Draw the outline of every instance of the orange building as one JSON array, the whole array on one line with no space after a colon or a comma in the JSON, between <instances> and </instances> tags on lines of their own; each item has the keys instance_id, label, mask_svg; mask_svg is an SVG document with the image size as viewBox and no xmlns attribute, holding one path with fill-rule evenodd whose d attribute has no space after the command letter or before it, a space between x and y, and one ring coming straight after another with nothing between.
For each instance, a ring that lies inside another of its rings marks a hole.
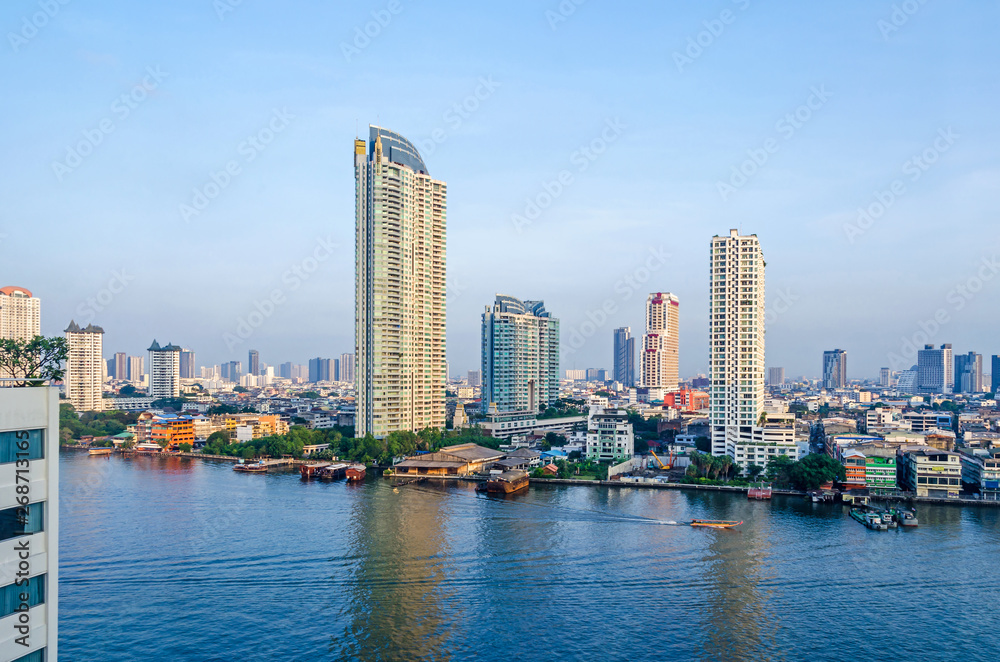
<instances>
[{"instance_id":1,"label":"orange building","mask_svg":"<svg viewBox=\"0 0 1000 662\"><path fill-rule=\"evenodd\" d=\"M844 484L844 489L864 489L866 485L867 462L864 454L855 450L849 450L843 454L843 463L845 467L846 473Z\"/></svg>"},{"instance_id":2,"label":"orange building","mask_svg":"<svg viewBox=\"0 0 1000 662\"><path fill-rule=\"evenodd\" d=\"M159 444L170 450L176 450L179 445L186 443L193 445L195 439L193 419L188 416L155 416L149 422L149 441Z\"/></svg>"},{"instance_id":3,"label":"orange building","mask_svg":"<svg viewBox=\"0 0 1000 662\"><path fill-rule=\"evenodd\" d=\"M681 411L688 412L709 408L709 394L701 391L697 391L689 389L681 389L683 390L668 393L664 395L664 406L673 408Z\"/></svg>"}]
</instances>

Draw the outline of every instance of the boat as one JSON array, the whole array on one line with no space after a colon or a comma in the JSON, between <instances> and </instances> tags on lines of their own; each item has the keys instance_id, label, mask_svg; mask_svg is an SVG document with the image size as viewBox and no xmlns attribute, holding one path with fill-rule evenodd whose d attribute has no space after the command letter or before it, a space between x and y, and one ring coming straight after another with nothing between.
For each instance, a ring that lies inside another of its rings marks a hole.
<instances>
[{"instance_id":1,"label":"boat","mask_svg":"<svg viewBox=\"0 0 1000 662\"><path fill-rule=\"evenodd\" d=\"M903 527L918 527L918 522L915 509L895 508L890 511L896 523Z\"/></svg>"},{"instance_id":2,"label":"boat","mask_svg":"<svg viewBox=\"0 0 1000 662\"><path fill-rule=\"evenodd\" d=\"M348 467L345 472L346 474L347 482L363 482L366 476L366 467L362 464L356 464Z\"/></svg>"},{"instance_id":3,"label":"boat","mask_svg":"<svg viewBox=\"0 0 1000 662\"><path fill-rule=\"evenodd\" d=\"M310 479L318 476L318 472L322 469L333 464L329 462L314 462L316 463L303 464L300 468L301 477L304 479Z\"/></svg>"},{"instance_id":4,"label":"boat","mask_svg":"<svg viewBox=\"0 0 1000 662\"><path fill-rule=\"evenodd\" d=\"M743 524L743 521L710 520L696 519L691 521L690 526L695 527L722 528L731 528Z\"/></svg>"},{"instance_id":5,"label":"boat","mask_svg":"<svg viewBox=\"0 0 1000 662\"><path fill-rule=\"evenodd\" d=\"M760 485L752 486L748 489L747 498L753 500L769 500L772 496L772 488L770 484L761 483Z\"/></svg>"},{"instance_id":6,"label":"boat","mask_svg":"<svg viewBox=\"0 0 1000 662\"><path fill-rule=\"evenodd\" d=\"M486 491L492 493L501 493L510 494L527 488L529 484L529 480L527 472L520 470L510 470L491 477L486 483Z\"/></svg>"},{"instance_id":7,"label":"boat","mask_svg":"<svg viewBox=\"0 0 1000 662\"><path fill-rule=\"evenodd\" d=\"M888 530L888 525L882 519L879 513L859 508L852 508L850 512L850 516L857 521L861 523L868 528L874 530Z\"/></svg>"},{"instance_id":8,"label":"boat","mask_svg":"<svg viewBox=\"0 0 1000 662\"><path fill-rule=\"evenodd\" d=\"M325 480L336 480L344 477L349 465L342 463L330 464L319 469L316 473L316 477Z\"/></svg>"},{"instance_id":9,"label":"boat","mask_svg":"<svg viewBox=\"0 0 1000 662\"><path fill-rule=\"evenodd\" d=\"M255 463L245 463L241 460L238 464L234 465L233 469L238 472L253 473L267 473L267 466L262 460Z\"/></svg>"},{"instance_id":10,"label":"boat","mask_svg":"<svg viewBox=\"0 0 1000 662\"><path fill-rule=\"evenodd\" d=\"M109 447L98 447L94 448L90 448L87 454L96 456L105 455L111 455L113 452L113 448Z\"/></svg>"}]
</instances>

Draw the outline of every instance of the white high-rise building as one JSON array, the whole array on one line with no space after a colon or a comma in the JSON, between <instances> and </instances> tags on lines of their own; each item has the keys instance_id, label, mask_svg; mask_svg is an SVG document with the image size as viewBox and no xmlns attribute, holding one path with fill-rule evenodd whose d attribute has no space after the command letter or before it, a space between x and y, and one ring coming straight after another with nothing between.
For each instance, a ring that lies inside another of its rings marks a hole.
<instances>
[{"instance_id":1,"label":"white high-rise building","mask_svg":"<svg viewBox=\"0 0 1000 662\"><path fill-rule=\"evenodd\" d=\"M764 415L765 385L765 272L763 255L757 235L742 236L732 229L727 237L716 236L711 240L710 329L710 389L712 454L718 455L728 454L744 467L752 463L761 464L778 455L800 456L794 434L794 415Z\"/></svg>"},{"instance_id":2,"label":"white high-rise building","mask_svg":"<svg viewBox=\"0 0 1000 662\"><path fill-rule=\"evenodd\" d=\"M103 358L103 329L92 324L83 329L72 320L65 332L68 350L64 379L64 387L67 398L77 412L103 411L102 387L106 372L106 364Z\"/></svg>"},{"instance_id":3,"label":"white high-rise building","mask_svg":"<svg viewBox=\"0 0 1000 662\"><path fill-rule=\"evenodd\" d=\"M180 396L180 354L183 348L169 343L161 347L155 339L149 349L149 396L155 398L175 398Z\"/></svg>"},{"instance_id":4,"label":"white high-rise building","mask_svg":"<svg viewBox=\"0 0 1000 662\"><path fill-rule=\"evenodd\" d=\"M0 547L0 634L0 660L58 660L59 492L59 390L52 387L12 387L10 382L0 381L0 464L4 476L0 499L0 512L4 514Z\"/></svg>"},{"instance_id":5,"label":"white high-rise building","mask_svg":"<svg viewBox=\"0 0 1000 662\"><path fill-rule=\"evenodd\" d=\"M6 339L29 340L40 334L40 300L32 295L30 291L24 288L8 286L0 288L0 339Z\"/></svg>"},{"instance_id":6,"label":"white high-rise building","mask_svg":"<svg viewBox=\"0 0 1000 662\"><path fill-rule=\"evenodd\" d=\"M416 431L426 428L444 429L447 369L445 355L446 286L445 279L447 185L431 177L416 147L399 134L371 125L369 140L355 140L354 153L356 184L356 323L355 327L357 407L355 435L383 437L393 431Z\"/></svg>"},{"instance_id":7,"label":"white high-rise building","mask_svg":"<svg viewBox=\"0 0 1000 662\"><path fill-rule=\"evenodd\" d=\"M662 400L664 393L677 391L679 386L679 299L671 293L653 293L648 296L646 304L646 331L643 337L640 361L641 386L649 388L651 400Z\"/></svg>"}]
</instances>

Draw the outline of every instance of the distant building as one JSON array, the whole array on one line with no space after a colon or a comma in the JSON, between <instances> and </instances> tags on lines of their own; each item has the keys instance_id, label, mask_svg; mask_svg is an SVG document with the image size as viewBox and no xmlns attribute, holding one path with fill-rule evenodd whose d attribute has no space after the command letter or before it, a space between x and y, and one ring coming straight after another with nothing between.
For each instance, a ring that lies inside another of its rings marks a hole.
<instances>
[{"instance_id":1,"label":"distant building","mask_svg":"<svg viewBox=\"0 0 1000 662\"><path fill-rule=\"evenodd\" d=\"M339 381L353 384L355 380L355 355L352 353L345 353L340 355L339 364Z\"/></svg>"},{"instance_id":2,"label":"distant building","mask_svg":"<svg viewBox=\"0 0 1000 662\"><path fill-rule=\"evenodd\" d=\"M682 389L678 391L665 394L663 400L664 406L671 407L680 411L689 412L696 411L709 408L709 394L705 392L687 389Z\"/></svg>"},{"instance_id":3,"label":"distant building","mask_svg":"<svg viewBox=\"0 0 1000 662\"><path fill-rule=\"evenodd\" d=\"M823 387L826 389L833 389L844 388L847 383L847 354L845 350L836 349L831 351L824 351L823 356Z\"/></svg>"},{"instance_id":4,"label":"distant building","mask_svg":"<svg viewBox=\"0 0 1000 662\"><path fill-rule=\"evenodd\" d=\"M888 388L892 386L892 382L891 369L887 367L880 368L879 386L883 387Z\"/></svg>"},{"instance_id":5,"label":"distant building","mask_svg":"<svg viewBox=\"0 0 1000 662\"><path fill-rule=\"evenodd\" d=\"M481 357L482 373L482 411L487 412L493 404L498 412L523 411L536 411L558 399L559 387L559 321L546 310L542 301L522 301L510 296L498 294L492 307L486 309L482 316Z\"/></svg>"},{"instance_id":6,"label":"distant building","mask_svg":"<svg viewBox=\"0 0 1000 662\"><path fill-rule=\"evenodd\" d=\"M679 383L679 300L675 294L658 292L649 295L646 304L646 330L640 355L641 385L650 390L650 399L661 400L663 393L677 390Z\"/></svg>"},{"instance_id":7,"label":"distant building","mask_svg":"<svg viewBox=\"0 0 1000 662\"><path fill-rule=\"evenodd\" d=\"M138 356L128 356L128 380L134 382L142 382L144 373L144 357Z\"/></svg>"},{"instance_id":8,"label":"distant building","mask_svg":"<svg viewBox=\"0 0 1000 662\"><path fill-rule=\"evenodd\" d=\"M309 360L309 366L308 381L313 383L333 381L334 374L334 370L333 360L330 359L317 357Z\"/></svg>"},{"instance_id":9,"label":"distant building","mask_svg":"<svg viewBox=\"0 0 1000 662\"><path fill-rule=\"evenodd\" d=\"M114 356L113 361L114 371L109 370L109 376L113 376L115 379L124 381L128 379L128 358L126 353L122 352L117 352Z\"/></svg>"},{"instance_id":10,"label":"distant building","mask_svg":"<svg viewBox=\"0 0 1000 662\"><path fill-rule=\"evenodd\" d=\"M773 386L778 386L784 384L785 380L785 371L783 367L773 367L768 369L768 375L767 384Z\"/></svg>"},{"instance_id":11,"label":"distant building","mask_svg":"<svg viewBox=\"0 0 1000 662\"><path fill-rule=\"evenodd\" d=\"M260 374L260 366L259 353L257 350L251 349L248 353L248 374L256 376Z\"/></svg>"},{"instance_id":12,"label":"distant building","mask_svg":"<svg viewBox=\"0 0 1000 662\"><path fill-rule=\"evenodd\" d=\"M286 379L292 379L292 362L287 362L279 365L279 377Z\"/></svg>"},{"instance_id":13,"label":"distant building","mask_svg":"<svg viewBox=\"0 0 1000 662\"><path fill-rule=\"evenodd\" d=\"M179 370L180 378L187 379L192 379L196 378L196 361L194 352L186 348L181 350L179 357Z\"/></svg>"},{"instance_id":14,"label":"distant building","mask_svg":"<svg viewBox=\"0 0 1000 662\"><path fill-rule=\"evenodd\" d=\"M939 349L934 349L933 345L927 344L923 350L918 350L917 379L917 392L923 394L944 394L953 392L954 384L953 355L951 344L942 344Z\"/></svg>"},{"instance_id":15,"label":"distant building","mask_svg":"<svg viewBox=\"0 0 1000 662\"><path fill-rule=\"evenodd\" d=\"M40 334L40 300L27 289L13 286L0 287L0 339L29 340Z\"/></svg>"},{"instance_id":16,"label":"distant building","mask_svg":"<svg viewBox=\"0 0 1000 662\"><path fill-rule=\"evenodd\" d=\"M482 380L481 378L482 374L480 370L470 370L467 374L467 382L468 386L473 387L477 387L481 386Z\"/></svg>"},{"instance_id":17,"label":"distant building","mask_svg":"<svg viewBox=\"0 0 1000 662\"><path fill-rule=\"evenodd\" d=\"M586 370L580 369L567 369L565 372L566 378L567 380L576 381L584 381L586 378Z\"/></svg>"},{"instance_id":18,"label":"distant building","mask_svg":"<svg viewBox=\"0 0 1000 662\"><path fill-rule=\"evenodd\" d=\"M632 459L634 450L634 435L632 425L628 421L628 411L623 409L604 409L598 410L589 417L586 441L586 459L592 461L616 463Z\"/></svg>"},{"instance_id":19,"label":"distant building","mask_svg":"<svg viewBox=\"0 0 1000 662\"><path fill-rule=\"evenodd\" d=\"M102 355L103 329L92 324L82 329L72 320L70 325L64 330L69 352L66 362L64 385L67 398L77 412L103 411L102 388L105 367Z\"/></svg>"},{"instance_id":20,"label":"distant building","mask_svg":"<svg viewBox=\"0 0 1000 662\"><path fill-rule=\"evenodd\" d=\"M910 370L900 371L896 385L896 390L902 393L913 394L917 393L917 382L918 370L917 366L912 366Z\"/></svg>"},{"instance_id":21,"label":"distant building","mask_svg":"<svg viewBox=\"0 0 1000 662\"><path fill-rule=\"evenodd\" d=\"M223 364L222 363L220 373L223 380L239 384L243 372L242 369L242 362L238 361L230 361Z\"/></svg>"},{"instance_id":22,"label":"distant building","mask_svg":"<svg viewBox=\"0 0 1000 662\"><path fill-rule=\"evenodd\" d=\"M149 386L149 396L156 398L178 398L180 393L180 347L169 343L161 347L155 339L148 350L150 359Z\"/></svg>"},{"instance_id":23,"label":"distant building","mask_svg":"<svg viewBox=\"0 0 1000 662\"><path fill-rule=\"evenodd\" d=\"M631 335L631 327L622 327L614 330L613 357L613 380L620 383L627 388L636 387L635 372L635 338Z\"/></svg>"},{"instance_id":24,"label":"distant building","mask_svg":"<svg viewBox=\"0 0 1000 662\"><path fill-rule=\"evenodd\" d=\"M954 393L982 393L983 385L982 355L972 352L954 357Z\"/></svg>"}]
</instances>

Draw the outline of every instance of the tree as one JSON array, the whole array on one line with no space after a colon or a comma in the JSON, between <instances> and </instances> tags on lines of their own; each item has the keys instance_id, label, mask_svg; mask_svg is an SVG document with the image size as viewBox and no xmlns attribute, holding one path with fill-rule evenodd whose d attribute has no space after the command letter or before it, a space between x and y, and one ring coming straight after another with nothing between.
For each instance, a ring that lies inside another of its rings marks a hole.
<instances>
[{"instance_id":1,"label":"tree","mask_svg":"<svg viewBox=\"0 0 1000 662\"><path fill-rule=\"evenodd\" d=\"M709 437L705 436L698 436L695 440L695 445L697 450L704 453L711 453L711 441Z\"/></svg>"},{"instance_id":2,"label":"tree","mask_svg":"<svg viewBox=\"0 0 1000 662\"><path fill-rule=\"evenodd\" d=\"M756 480L764 470L763 466L752 463L746 467L746 471L748 478L752 481Z\"/></svg>"},{"instance_id":3,"label":"tree","mask_svg":"<svg viewBox=\"0 0 1000 662\"><path fill-rule=\"evenodd\" d=\"M788 471L788 480L793 487L800 490L810 490L819 488L822 484L829 483L835 480L843 481L846 477L846 471L843 465L827 455L823 454L810 454L800 461L792 463Z\"/></svg>"},{"instance_id":4,"label":"tree","mask_svg":"<svg viewBox=\"0 0 1000 662\"><path fill-rule=\"evenodd\" d=\"M134 386L130 384L126 384L119 389L118 395L122 397L134 397L139 394L143 393Z\"/></svg>"},{"instance_id":5,"label":"tree","mask_svg":"<svg viewBox=\"0 0 1000 662\"><path fill-rule=\"evenodd\" d=\"M180 451L185 452L191 452L192 448L192 444L187 442L181 444L180 443L178 447Z\"/></svg>"},{"instance_id":6,"label":"tree","mask_svg":"<svg viewBox=\"0 0 1000 662\"><path fill-rule=\"evenodd\" d=\"M15 382L15 387L38 386L47 380L61 380L65 373L63 365L68 356L68 345L66 339L57 337L47 338L37 334L31 340L7 339L0 339L0 373L22 381Z\"/></svg>"},{"instance_id":7,"label":"tree","mask_svg":"<svg viewBox=\"0 0 1000 662\"><path fill-rule=\"evenodd\" d=\"M241 385L238 385L233 388L233 392L238 393L245 393L249 392L247 388Z\"/></svg>"}]
</instances>

